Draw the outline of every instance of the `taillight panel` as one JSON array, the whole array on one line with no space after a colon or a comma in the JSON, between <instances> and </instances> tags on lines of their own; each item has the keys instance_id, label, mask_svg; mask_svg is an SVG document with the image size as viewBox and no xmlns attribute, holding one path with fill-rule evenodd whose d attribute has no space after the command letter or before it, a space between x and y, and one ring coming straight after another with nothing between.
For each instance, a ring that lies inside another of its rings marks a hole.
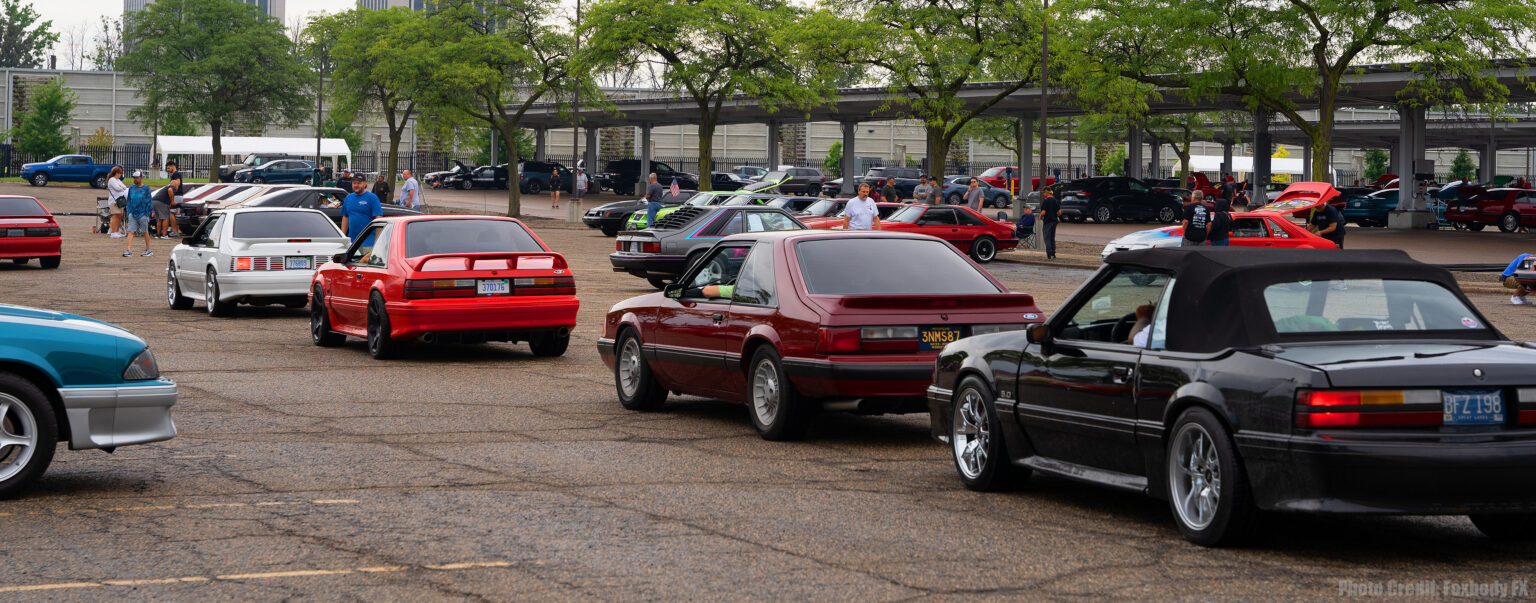
<instances>
[{"instance_id":1,"label":"taillight panel","mask_svg":"<svg viewBox=\"0 0 1536 603\"><path fill-rule=\"evenodd\" d=\"M1443 424L1444 416L1440 389L1411 389L1406 390L1302 390L1297 393L1294 414L1294 427L1302 429L1319 429L1373 427L1406 427L1439 426Z\"/></svg>"}]
</instances>

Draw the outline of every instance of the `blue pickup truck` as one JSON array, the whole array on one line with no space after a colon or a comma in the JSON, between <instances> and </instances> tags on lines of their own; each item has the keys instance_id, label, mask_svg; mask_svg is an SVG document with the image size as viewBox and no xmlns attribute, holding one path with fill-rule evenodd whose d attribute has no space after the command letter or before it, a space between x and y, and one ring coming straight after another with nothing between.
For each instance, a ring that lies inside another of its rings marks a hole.
<instances>
[{"instance_id":1,"label":"blue pickup truck","mask_svg":"<svg viewBox=\"0 0 1536 603\"><path fill-rule=\"evenodd\" d=\"M50 181L69 182L87 182L94 188L106 188L108 175L115 165L95 163L94 159L87 155L60 155L45 162L24 164L21 168L20 177L34 186L46 186Z\"/></svg>"}]
</instances>

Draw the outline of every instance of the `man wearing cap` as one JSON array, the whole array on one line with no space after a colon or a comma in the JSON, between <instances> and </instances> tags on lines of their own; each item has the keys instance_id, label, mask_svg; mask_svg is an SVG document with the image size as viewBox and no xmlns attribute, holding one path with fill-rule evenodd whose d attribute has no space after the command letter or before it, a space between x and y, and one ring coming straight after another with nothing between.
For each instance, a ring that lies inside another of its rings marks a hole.
<instances>
[{"instance_id":1,"label":"man wearing cap","mask_svg":"<svg viewBox=\"0 0 1536 603\"><path fill-rule=\"evenodd\" d=\"M185 194L184 175L175 161L167 161L165 167L170 181L166 187L162 188L160 194L154 198L154 204L153 208L154 218L158 226L158 234L156 238L165 239L170 239L171 208L179 204L177 199Z\"/></svg>"},{"instance_id":2,"label":"man wearing cap","mask_svg":"<svg viewBox=\"0 0 1536 603\"><path fill-rule=\"evenodd\" d=\"M366 179L360 175L352 177L351 185L353 193L347 196L343 202L341 210L342 220L342 228L352 240L356 241L367 225L374 219L383 216L380 198L368 191Z\"/></svg>"},{"instance_id":3,"label":"man wearing cap","mask_svg":"<svg viewBox=\"0 0 1536 603\"><path fill-rule=\"evenodd\" d=\"M145 248L142 255L149 256L153 255L150 245L151 240L150 227L151 218L155 210L155 203L152 198L152 193L149 187L143 184L143 171L135 170L132 175L134 184L127 188L124 227L127 237L128 246L122 257L133 257L132 249L133 237L134 233L143 233Z\"/></svg>"}]
</instances>

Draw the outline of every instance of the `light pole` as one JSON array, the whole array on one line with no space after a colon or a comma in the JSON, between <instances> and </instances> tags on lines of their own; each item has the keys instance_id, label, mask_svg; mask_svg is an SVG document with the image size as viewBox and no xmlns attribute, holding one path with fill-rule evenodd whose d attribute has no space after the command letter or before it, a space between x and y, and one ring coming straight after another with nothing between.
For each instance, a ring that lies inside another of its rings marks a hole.
<instances>
[{"instance_id":1,"label":"light pole","mask_svg":"<svg viewBox=\"0 0 1536 603\"><path fill-rule=\"evenodd\" d=\"M581 82L576 78L570 78L575 84L573 122L573 157L572 170L570 174L572 185L572 201L580 198L576 190L577 182L577 177L574 170L580 165L584 168L589 166L582 166L580 138L581 121L580 110ZM574 46L573 59L580 51L580 33L582 10L582 0L576 0L576 15L574 33ZM574 222L580 219L581 209L577 204L567 202L567 222ZM554 184L559 187L559 182Z\"/></svg>"},{"instance_id":2,"label":"light pole","mask_svg":"<svg viewBox=\"0 0 1536 603\"><path fill-rule=\"evenodd\" d=\"M1048 110L1048 34L1049 0L1043 0L1042 25L1041 89L1040 132L1040 152L1039 183L1035 190L1043 189L1047 181L1047 158L1048 144L1047 140L1048 126L1047 122Z\"/></svg>"}]
</instances>

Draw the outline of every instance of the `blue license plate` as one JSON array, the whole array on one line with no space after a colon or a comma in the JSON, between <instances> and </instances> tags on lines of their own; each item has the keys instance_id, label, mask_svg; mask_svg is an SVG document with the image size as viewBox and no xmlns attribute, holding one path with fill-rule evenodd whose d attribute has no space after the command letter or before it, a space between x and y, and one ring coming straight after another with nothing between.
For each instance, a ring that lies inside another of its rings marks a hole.
<instances>
[{"instance_id":1,"label":"blue license plate","mask_svg":"<svg viewBox=\"0 0 1536 603\"><path fill-rule=\"evenodd\" d=\"M1443 410L1443 425L1478 425L1501 424L1505 422L1505 408L1502 390L1442 390Z\"/></svg>"},{"instance_id":2,"label":"blue license plate","mask_svg":"<svg viewBox=\"0 0 1536 603\"><path fill-rule=\"evenodd\" d=\"M940 350L949 344L962 338L961 329L957 327L923 327L920 332L920 350Z\"/></svg>"}]
</instances>

